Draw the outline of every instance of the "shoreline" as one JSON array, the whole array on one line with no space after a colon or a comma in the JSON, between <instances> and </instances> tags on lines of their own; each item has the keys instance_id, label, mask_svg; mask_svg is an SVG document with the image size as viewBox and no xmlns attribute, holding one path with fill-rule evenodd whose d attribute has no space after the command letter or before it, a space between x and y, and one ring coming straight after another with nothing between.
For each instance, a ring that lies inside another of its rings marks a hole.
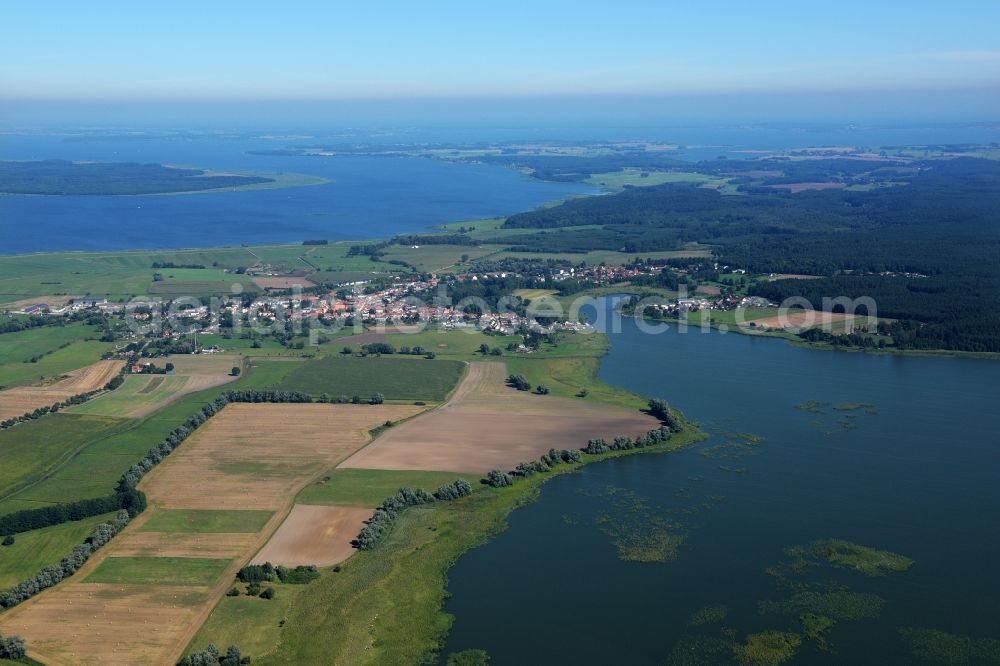
<instances>
[{"instance_id":1,"label":"shoreline","mask_svg":"<svg viewBox=\"0 0 1000 666\"><path fill-rule=\"evenodd\" d=\"M826 343L809 342L782 331L751 331L743 327L711 322L707 324L688 323L688 328L708 328L724 333L735 333L747 336L783 340L794 347L819 351L860 353L877 356L964 358L971 360L1000 361L1000 353L988 352L972 352L959 350L933 349L928 350L912 349L875 348L871 349L848 346L839 346ZM678 318L660 319L639 316L632 313L624 313L618 310L621 315L653 323L678 324L684 323ZM630 293L622 290L622 294Z\"/></svg>"},{"instance_id":2,"label":"shoreline","mask_svg":"<svg viewBox=\"0 0 1000 666\"><path fill-rule=\"evenodd\" d=\"M540 499L542 487L551 479L577 471L587 465L638 454L665 454L682 450L710 437L692 422L684 420L684 428L667 443L651 447L593 455L584 453L581 462L561 465L548 472L517 480L508 488L478 487L470 497L430 508L413 507L402 513L381 545L370 551L359 551L306 588L288 613L289 622L272 649L253 657L258 664L304 663L310 653L300 653L306 637L327 633L327 654L352 663L353 650L369 650L388 643L386 635L392 636L391 652L382 652L379 656L400 662L435 663L445 657L444 648L455 618L443 609L449 595L448 573L463 555L486 544L509 527L508 518L516 510ZM351 616L362 602L352 596L344 600L355 584L364 585L364 593L391 589L392 598L406 608L398 609L394 606L378 611L378 625L370 625ZM309 607L326 607L347 602L338 621L330 620L336 628L308 615ZM414 614L411 605L422 603L424 607ZM201 649L197 643L191 643L187 650ZM404 591L412 589L414 600ZM421 570L412 576L414 566ZM375 627L385 627L381 633Z\"/></svg>"}]
</instances>

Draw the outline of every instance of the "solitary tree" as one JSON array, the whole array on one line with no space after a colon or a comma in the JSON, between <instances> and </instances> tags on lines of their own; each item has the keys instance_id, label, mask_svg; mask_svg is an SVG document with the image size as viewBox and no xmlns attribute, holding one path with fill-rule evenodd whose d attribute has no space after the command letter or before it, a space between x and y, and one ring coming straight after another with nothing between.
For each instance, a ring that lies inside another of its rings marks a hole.
<instances>
[{"instance_id":1,"label":"solitary tree","mask_svg":"<svg viewBox=\"0 0 1000 666\"><path fill-rule=\"evenodd\" d=\"M374 405L384 404L384 396L380 392L376 392L371 396L370 403Z\"/></svg>"},{"instance_id":2,"label":"solitary tree","mask_svg":"<svg viewBox=\"0 0 1000 666\"><path fill-rule=\"evenodd\" d=\"M235 377L240 375L241 371L241 369L237 366L233 366L231 370L230 375Z\"/></svg>"}]
</instances>

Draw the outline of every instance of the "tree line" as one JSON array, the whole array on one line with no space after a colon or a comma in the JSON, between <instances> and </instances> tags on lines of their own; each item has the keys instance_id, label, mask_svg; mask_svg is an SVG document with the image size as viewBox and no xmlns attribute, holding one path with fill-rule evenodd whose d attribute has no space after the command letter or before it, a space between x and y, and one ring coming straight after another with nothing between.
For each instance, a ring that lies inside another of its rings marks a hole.
<instances>
[{"instance_id":1,"label":"tree line","mask_svg":"<svg viewBox=\"0 0 1000 666\"><path fill-rule=\"evenodd\" d=\"M210 643L205 649L188 655L177 662L177 666L239 666L252 663L251 657L242 654L241 647L231 644L223 654L218 647Z\"/></svg>"},{"instance_id":2,"label":"tree line","mask_svg":"<svg viewBox=\"0 0 1000 666\"><path fill-rule=\"evenodd\" d=\"M432 503L439 501L448 501L467 496L473 491L471 485L463 479L458 479L452 483L441 486L433 494L421 489L413 490L403 487L394 495L384 500L352 543L358 550L369 550L375 547L390 530L399 513L409 507Z\"/></svg>"},{"instance_id":3,"label":"tree line","mask_svg":"<svg viewBox=\"0 0 1000 666\"><path fill-rule=\"evenodd\" d=\"M516 480L551 471L560 464L577 463L582 460L582 454L599 455L614 451L623 451L656 446L667 442L680 428L680 423L674 420L674 425L665 425L633 438L628 436L618 436L610 444L602 438L589 440L586 447L580 450L551 449L537 460L519 463L513 470L507 471L496 469L492 470L480 480L481 484L496 488L512 486Z\"/></svg>"},{"instance_id":4,"label":"tree line","mask_svg":"<svg viewBox=\"0 0 1000 666\"><path fill-rule=\"evenodd\" d=\"M88 561L92 554L106 544L128 524L131 518L130 512L122 508L111 522L97 525L83 542L76 547L56 565L46 566L36 575L14 586L0 596L0 607L10 608L71 576Z\"/></svg>"},{"instance_id":5,"label":"tree line","mask_svg":"<svg viewBox=\"0 0 1000 666\"><path fill-rule=\"evenodd\" d=\"M134 357L129 357L119 373L110 380L101 388L96 390L74 395L62 401L57 402L50 406L43 406L19 416L3 420L0 424L0 430L4 430L24 422L38 419L48 414L57 412L64 408L82 403L102 392L115 390L123 383L130 364L134 361Z\"/></svg>"}]
</instances>

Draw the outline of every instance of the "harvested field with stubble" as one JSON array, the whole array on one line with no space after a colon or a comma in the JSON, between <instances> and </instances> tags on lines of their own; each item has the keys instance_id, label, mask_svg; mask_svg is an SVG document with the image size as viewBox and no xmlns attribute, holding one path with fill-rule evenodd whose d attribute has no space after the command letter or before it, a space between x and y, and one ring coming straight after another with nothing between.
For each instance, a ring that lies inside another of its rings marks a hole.
<instances>
[{"instance_id":1,"label":"harvested field with stubble","mask_svg":"<svg viewBox=\"0 0 1000 666\"><path fill-rule=\"evenodd\" d=\"M141 418L148 416L186 395L235 381L238 377L231 375L232 367L242 367L242 357L231 355L219 355L200 354L196 355L171 355L157 360L158 365L173 363L175 367L172 375L132 375L127 377L123 385L114 391L81 405L71 408L71 412L99 415Z\"/></svg>"},{"instance_id":2,"label":"harvested field with stubble","mask_svg":"<svg viewBox=\"0 0 1000 666\"><path fill-rule=\"evenodd\" d=\"M73 578L0 615L0 633L22 635L31 647L32 655L48 664L174 664L231 582L238 566L252 558L279 526L301 488L363 446L370 438L369 431L388 420L397 421L417 414L422 408L408 405L231 404L185 441L183 446L145 477L140 487L147 495L152 506L92 558ZM138 584L145 570L166 570L175 584ZM260 517L250 510L274 512L260 531L223 534L215 529L249 529ZM170 510L212 510L212 514L178 513ZM248 513L246 521L234 513L241 510ZM356 525L345 520L343 530ZM199 586L182 585L196 579Z\"/></svg>"},{"instance_id":3,"label":"harvested field with stubble","mask_svg":"<svg viewBox=\"0 0 1000 666\"><path fill-rule=\"evenodd\" d=\"M124 361L104 360L68 373L63 379L46 386L21 387L0 391L0 420L17 417L41 407L50 406L76 395L100 389L117 374Z\"/></svg>"},{"instance_id":4,"label":"harvested field with stubble","mask_svg":"<svg viewBox=\"0 0 1000 666\"><path fill-rule=\"evenodd\" d=\"M32 656L51 666L94 664L160 665L174 663L174 644L184 639L202 607L209 601L209 589L142 585L94 584L71 582L61 584L19 607L0 616L0 629L5 635L18 634L27 639Z\"/></svg>"},{"instance_id":5,"label":"harvested field with stubble","mask_svg":"<svg viewBox=\"0 0 1000 666\"><path fill-rule=\"evenodd\" d=\"M419 413L420 407L404 405L254 404L231 404L184 443L181 455L171 456L145 478L142 488L159 507L177 509L235 509L278 510L287 506L297 490L312 478L350 455L369 439L369 431L388 420L396 421Z\"/></svg>"},{"instance_id":6,"label":"harvested field with stubble","mask_svg":"<svg viewBox=\"0 0 1000 666\"><path fill-rule=\"evenodd\" d=\"M659 426L658 420L636 410L545 395L535 395L505 387L506 371L504 363L470 363L469 372L447 405L390 430L373 443L341 464L341 468L443 471L478 474L494 469L511 469L520 462L536 459L551 448L577 449L583 447L589 439L622 435L633 436Z\"/></svg>"},{"instance_id":7,"label":"harvested field with stubble","mask_svg":"<svg viewBox=\"0 0 1000 666\"><path fill-rule=\"evenodd\" d=\"M366 508L334 506L316 506L297 504L266 546L253 558L253 563L261 564L265 562L292 567L303 565L331 566L345 560L355 552L351 542L364 526L364 522L372 516L373 510Z\"/></svg>"}]
</instances>

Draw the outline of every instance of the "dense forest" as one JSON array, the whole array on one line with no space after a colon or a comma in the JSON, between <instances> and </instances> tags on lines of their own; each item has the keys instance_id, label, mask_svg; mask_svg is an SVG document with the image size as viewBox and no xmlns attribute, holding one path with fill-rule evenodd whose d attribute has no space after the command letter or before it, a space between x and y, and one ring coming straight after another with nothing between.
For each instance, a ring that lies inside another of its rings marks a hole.
<instances>
[{"instance_id":1,"label":"dense forest","mask_svg":"<svg viewBox=\"0 0 1000 666\"><path fill-rule=\"evenodd\" d=\"M0 161L0 193L46 195L130 195L196 191L272 182L273 179L259 176L207 175L204 170L167 167L159 164L117 163L80 163L58 160L40 161Z\"/></svg>"},{"instance_id":2,"label":"dense forest","mask_svg":"<svg viewBox=\"0 0 1000 666\"><path fill-rule=\"evenodd\" d=\"M682 243L696 241L713 245L718 262L757 273L823 275L823 280L783 280L755 285L753 293L779 301L789 296L805 296L818 307L822 297L871 295L878 303L878 316L901 320L891 331L898 347L1000 352L1000 185L1000 162L971 158L900 163L837 159L790 162L775 159L725 165L728 174L755 165L756 180L740 187L742 195L724 196L710 189L674 184L628 189L616 195L571 200L559 206L511 216L503 226L507 229L525 229L525 237L509 236L505 240L516 246L532 237L532 248L576 253L587 249L610 249L634 252L679 249ZM870 189L813 190L794 193L765 187L766 179L866 183ZM688 167L708 173L722 169L718 161ZM539 235L539 230L561 228L561 232Z\"/></svg>"}]
</instances>

